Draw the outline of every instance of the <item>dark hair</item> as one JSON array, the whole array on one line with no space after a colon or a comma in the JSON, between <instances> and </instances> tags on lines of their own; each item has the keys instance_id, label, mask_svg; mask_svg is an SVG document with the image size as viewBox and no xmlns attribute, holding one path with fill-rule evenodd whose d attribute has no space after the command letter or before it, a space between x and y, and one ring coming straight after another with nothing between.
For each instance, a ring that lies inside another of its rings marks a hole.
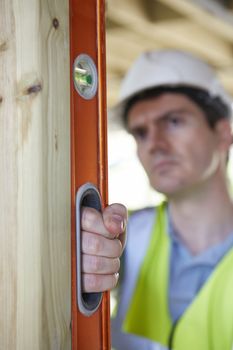
<instances>
[{"instance_id":1,"label":"dark hair","mask_svg":"<svg viewBox=\"0 0 233 350\"><path fill-rule=\"evenodd\" d=\"M215 126L217 121L224 118L231 118L231 113L230 108L224 103L220 97L213 97L206 91L202 89L192 87L184 86L162 86L143 91L133 96L127 103L124 110L123 116L123 120L126 127L127 127L127 119L129 111L136 102L144 100L150 98L159 96L164 93L179 93L185 95L198 105L205 113L206 119L209 125L212 130Z\"/></svg>"}]
</instances>

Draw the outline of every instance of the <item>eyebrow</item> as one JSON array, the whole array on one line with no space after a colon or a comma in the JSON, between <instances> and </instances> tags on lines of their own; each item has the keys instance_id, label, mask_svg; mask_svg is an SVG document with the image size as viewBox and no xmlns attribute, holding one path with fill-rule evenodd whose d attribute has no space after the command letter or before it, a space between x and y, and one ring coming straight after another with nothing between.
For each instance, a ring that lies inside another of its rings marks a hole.
<instances>
[{"instance_id":1,"label":"eyebrow","mask_svg":"<svg viewBox=\"0 0 233 350\"><path fill-rule=\"evenodd\" d=\"M183 114L189 112L191 112L184 108L179 108L177 109L173 109L164 113L157 117L155 122L159 121L159 120L168 118L169 117L174 114L178 113ZM144 128L144 125L140 124L138 125L134 125L136 126L130 127L128 124L127 129L129 133L133 133L133 132L138 130L139 129Z\"/></svg>"},{"instance_id":2,"label":"eyebrow","mask_svg":"<svg viewBox=\"0 0 233 350\"><path fill-rule=\"evenodd\" d=\"M188 112L186 109L182 108L183 109L175 109L168 111L163 114L162 114L159 116L158 116L157 120L163 119L171 116L171 115L179 113L180 114L184 114Z\"/></svg>"}]
</instances>

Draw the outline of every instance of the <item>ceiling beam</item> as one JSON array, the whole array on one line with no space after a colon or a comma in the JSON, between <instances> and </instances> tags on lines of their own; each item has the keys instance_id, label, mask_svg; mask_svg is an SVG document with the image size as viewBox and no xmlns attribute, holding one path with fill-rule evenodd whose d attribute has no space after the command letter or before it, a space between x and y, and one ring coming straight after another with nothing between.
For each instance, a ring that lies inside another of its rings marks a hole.
<instances>
[{"instance_id":1,"label":"ceiling beam","mask_svg":"<svg viewBox=\"0 0 233 350\"><path fill-rule=\"evenodd\" d=\"M220 65L229 65L233 64L232 47L228 42L224 42L221 38L214 36L207 30L203 31L198 25L189 20L183 19L179 19L152 23L147 21L143 18L136 16L129 11L125 11L124 8L119 7L109 12L109 18L113 20L117 23L122 26L121 30L117 29L112 29L107 32L107 41L112 51L116 45L115 51L118 53L123 51L122 50L118 51L121 45L124 46L128 45L136 49L132 51L137 51L136 46L142 44L140 52L146 49L156 47L167 47L188 50L200 56L216 67ZM128 37L127 33L131 33L131 38ZM131 50L127 50L130 54Z\"/></svg>"},{"instance_id":2,"label":"ceiling beam","mask_svg":"<svg viewBox=\"0 0 233 350\"><path fill-rule=\"evenodd\" d=\"M203 27L209 30L224 39L232 43L233 43L233 17L231 13L212 1L206 0L189 0L191 1L183 0L154 0L171 7L173 9L188 17L189 19L194 21Z\"/></svg>"},{"instance_id":3,"label":"ceiling beam","mask_svg":"<svg viewBox=\"0 0 233 350\"><path fill-rule=\"evenodd\" d=\"M192 52L197 55L206 60L217 69L217 74L227 90L233 95L233 26L227 22L223 23L216 14L210 13L193 2L200 0L158 0L166 6L170 6L179 15L168 20L165 17L150 21L145 9L142 8L143 0L117 0L117 7L114 3L114 0L110 0L107 16L114 25L109 27L107 31L107 80L108 106L115 104L119 93L119 89L122 79L134 60L141 52L152 49L167 48L174 48Z\"/></svg>"}]
</instances>

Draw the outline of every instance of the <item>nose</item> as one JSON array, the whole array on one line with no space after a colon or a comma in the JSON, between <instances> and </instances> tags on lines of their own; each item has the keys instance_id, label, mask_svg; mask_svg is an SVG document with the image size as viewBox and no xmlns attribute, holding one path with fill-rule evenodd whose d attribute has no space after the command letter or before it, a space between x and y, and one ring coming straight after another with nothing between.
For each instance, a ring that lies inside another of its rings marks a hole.
<instances>
[{"instance_id":1,"label":"nose","mask_svg":"<svg viewBox=\"0 0 233 350\"><path fill-rule=\"evenodd\" d=\"M157 151L163 152L167 151L168 147L168 141L165 134L162 129L157 126L159 125L153 125L149 130L148 132L146 145L147 147L147 151L150 153L159 152Z\"/></svg>"}]
</instances>

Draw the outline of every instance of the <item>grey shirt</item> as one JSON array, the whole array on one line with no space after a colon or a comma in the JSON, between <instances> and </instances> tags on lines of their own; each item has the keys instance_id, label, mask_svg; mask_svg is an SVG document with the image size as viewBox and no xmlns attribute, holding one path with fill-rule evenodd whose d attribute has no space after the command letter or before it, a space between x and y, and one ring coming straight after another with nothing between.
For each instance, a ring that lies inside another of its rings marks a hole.
<instances>
[{"instance_id":1,"label":"grey shirt","mask_svg":"<svg viewBox=\"0 0 233 350\"><path fill-rule=\"evenodd\" d=\"M193 256L182 242L177 238L177 234L172 226L170 219L168 219L168 232L171 238L170 242L171 246L170 266L169 289L169 304L171 317L173 321L176 321L183 313L198 293L213 271L215 267L224 256L233 246L233 232L222 242L209 248L200 254Z\"/></svg>"}]
</instances>

